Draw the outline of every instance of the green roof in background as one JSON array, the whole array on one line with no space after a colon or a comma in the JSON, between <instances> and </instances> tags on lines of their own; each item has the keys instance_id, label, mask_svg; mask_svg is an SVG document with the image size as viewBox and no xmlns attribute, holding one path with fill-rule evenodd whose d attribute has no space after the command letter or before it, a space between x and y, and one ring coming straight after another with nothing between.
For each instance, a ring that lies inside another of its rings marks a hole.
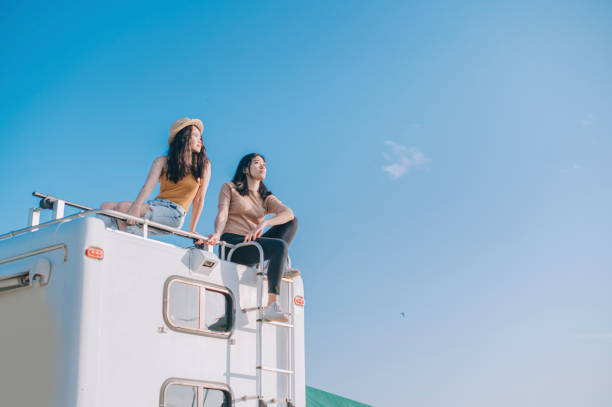
<instances>
[{"instance_id":1,"label":"green roof in background","mask_svg":"<svg viewBox=\"0 0 612 407\"><path fill-rule=\"evenodd\" d=\"M308 386L306 386L306 407L372 407L372 406L352 400Z\"/></svg>"}]
</instances>

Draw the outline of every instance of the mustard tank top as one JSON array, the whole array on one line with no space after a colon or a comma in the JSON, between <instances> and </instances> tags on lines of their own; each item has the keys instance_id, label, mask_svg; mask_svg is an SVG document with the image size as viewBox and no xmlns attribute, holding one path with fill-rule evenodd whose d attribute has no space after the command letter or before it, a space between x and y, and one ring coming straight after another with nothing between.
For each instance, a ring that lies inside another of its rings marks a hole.
<instances>
[{"instance_id":1,"label":"mustard tank top","mask_svg":"<svg viewBox=\"0 0 612 407\"><path fill-rule=\"evenodd\" d=\"M197 179L190 173L176 183L168 179L167 176L166 171L163 171L159 178L160 184L160 192L156 199L163 199L171 201L179 205L184 208L186 212L188 211L200 185L201 179Z\"/></svg>"}]
</instances>

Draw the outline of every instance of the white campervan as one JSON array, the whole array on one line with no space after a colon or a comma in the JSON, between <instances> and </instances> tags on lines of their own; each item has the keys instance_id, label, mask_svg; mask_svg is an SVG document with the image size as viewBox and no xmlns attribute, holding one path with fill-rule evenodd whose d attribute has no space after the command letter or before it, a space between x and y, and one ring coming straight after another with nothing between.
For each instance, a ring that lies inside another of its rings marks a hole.
<instances>
[{"instance_id":1,"label":"white campervan","mask_svg":"<svg viewBox=\"0 0 612 407\"><path fill-rule=\"evenodd\" d=\"M182 247L147 237L152 227L182 237L188 243L201 236L132 217L143 226L143 237L105 228L101 215L127 219L128 215L108 210L95 210L56 198L35 193L42 198L40 208L30 209L30 227L0 235L0 405L4 407L78 407L137 406L193 407L264 406L305 406L304 316L302 279L283 280L280 300L283 308L290 311L290 323L267 322L262 319L262 296L266 293L263 253L259 265L248 267L230 262L233 246L223 245L220 258L208 248ZM38 224L41 208L53 210L53 220ZM65 204L83 211L64 217Z\"/></svg>"}]
</instances>

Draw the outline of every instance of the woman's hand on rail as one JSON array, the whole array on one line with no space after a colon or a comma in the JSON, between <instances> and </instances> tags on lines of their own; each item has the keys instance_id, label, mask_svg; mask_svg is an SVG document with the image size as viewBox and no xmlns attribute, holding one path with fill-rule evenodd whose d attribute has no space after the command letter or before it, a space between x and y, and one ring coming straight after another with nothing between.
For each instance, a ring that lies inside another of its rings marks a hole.
<instances>
[{"instance_id":1,"label":"woman's hand on rail","mask_svg":"<svg viewBox=\"0 0 612 407\"><path fill-rule=\"evenodd\" d=\"M141 207L142 206L135 204L137 203L133 203L130 208L127 214L132 216L139 217L140 217ZM136 221L129 219L125 222L129 225L135 225Z\"/></svg>"},{"instance_id":2,"label":"woman's hand on rail","mask_svg":"<svg viewBox=\"0 0 612 407\"><path fill-rule=\"evenodd\" d=\"M264 220L262 223L258 225L253 229L251 231L248 235L245 236L244 242L254 241L255 240L261 236L266 225L267 224Z\"/></svg>"},{"instance_id":3,"label":"woman's hand on rail","mask_svg":"<svg viewBox=\"0 0 612 407\"><path fill-rule=\"evenodd\" d=\"M219 243L220 239L220 234L218 233L214 233L210 235L209 235L204 242L209 245L215 245Z\"/></svg>"}]
</instances>

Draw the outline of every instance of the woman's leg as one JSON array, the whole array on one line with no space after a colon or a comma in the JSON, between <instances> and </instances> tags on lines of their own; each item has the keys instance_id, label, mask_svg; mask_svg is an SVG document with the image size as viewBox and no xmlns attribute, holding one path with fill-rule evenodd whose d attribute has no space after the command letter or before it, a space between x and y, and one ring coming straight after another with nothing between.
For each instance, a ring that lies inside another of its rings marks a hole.
<instances>
[{"instance_id":1,"label":"woman's leg","mask_svg":"<svg viewBox=\"0 0 612 407\"><path fill-rule=\"evenodd\" d=\"M255 240L261 244L264 250L264 257L270 261L268 267L267 275L268 279L268 305L277 300L278 295L280 292L280 284L285 264L286 264L288 253L288 244L281 239L262 237Z\"/></svg>"},{"instance_id":2,"label":"woman's leg","mask_svg":"<svg viewBox=\"0 0 612 407\"><path fill-rule=\"evenodd\" d=\"M280 284L283 270L288 254L288 245L283 239L262 237L255 240L262 246L264 253L264 259L269 259L270 261L268 268L268 301L264 311L264 319L284 322L288 322L288 317L282 310L277 302L278 296L280 292ZM242 264L250 265L258 263L260 259L258 249L252 245L237 249L233 254L231 260L232 261ZM221 239L232 244L240 243L244 240L244 236L228 234L224 234Z\"/></svg>"},{"instance_id":3,"label":"woman's leg","mask_svg":"<svg viewBox=\"0 0 612 407\"><path fill-rule=\"evenodd\" d=\"M280 283L284 266L286 262L288 253L288 245L283 239L277 238L261 237L255 240L262 246L264 253L264 260L271 260L268 269L268 293L269 291L268 305L276 300L280 290ZM231 261L241 264L250 265L259 263L259 253L256 247L252 246L247 246L237 249L232 256ZM231 244L235 244L240 243L244 240L244 236L229 234L224 234L221 238Z\"/></svg>"},{"instance_id":4,"label":"woman's leg","mask_svg":"<svg viewBox=\"0 0 612 407\"><path fill-rule=\"evenodd\" d=\"M283 224L274 226L270 228L267 232L262 235L262 237L276 238L281 239L286 242L287 245L290 245L294 238L296 234L298 226L298 220L294 216L294 219ZM283 271L282 277L287 278L292 278L296 277L300 275L300 271L296 269L292 268L290 269L288 268ZM286 256L285 259L286 260L288 256ZM287 264L286 262L282 264Z\"/></svg>"},{"instance_id":5,"label":"woman's leg","mask_svg":"<svg viewBox=\"0 0 612 407\"><path fill-rule=\"evenodd\" d=\"M108 209L112 210L116 207L117 203L118 202L103 202L100 208L103 209Z\"/></svg>"},{"instance_id":6,"label":"woman's leg","mask_svg":"<svg viewBox=\"0 0 612 407\"><path fill-rule=\"evenodd\" d=\"M99 216L103 221L106 227L111 228L115 227L118 228L118 224L115 218L105 215L98 214L98 218ZM117 202L105 202L99 207L102 209L115 210L113 209L117 206Z\"/></svg>"},{"instance_id":7,"label":"woman's leg","mask_svg":"<svg viewBox=\"0 0 612 407\"><path fill-rule=\"evenodd\" d=\"M119 212L128 213L132 203L131 201L123 201L119 202L105 202L101 205L101 209L107 209L114 210ZM137 215L142 218L149 210L150 206L146 204L142 205L140 213ZM126 222L118 219L116 219L118 228L119 230L123 230L126 226Z\"/></svg>"},{"instance_id":8,"label":"woman's leg","mask_svg":"<svg viewBox=\"0 0 612 407\"><path fill-rule=\"evenodd\" d=\"M132 204L132 202L127 201L123 201L118 203L115 209L115 210L120 212L127 213L129 210ZM127 225L126 222L121 220L117 219L118 227L118 229L123 231Z\"/></svg>"},{"instance_id":9,"label":"woman's leg","mask_svg":"<svg viewBox=\"0 0 612 407\"><path fill-rule=\"evenodd\" d=\"M273 226L267 231L261 237L276 238L281 239L287 243L287 245L290 245L294 238L297 231L298 225L298 220L295 216L292 220L283 224Z\"/></svg>"},{"instance_id":10,"label":"woman's leg","mask_svg":"<svg viewBox=\"0 0 612 407\"><path fill-rule=\"evenodd\" d=\"M257 249L253 246L247 246L236 250L233 254L231 259L228 258L231 248L225 248L225 252L226 260L241 264L248 265L252 265L258 263L259 257ZM230 233L223 233L220 240L224 241L230 244L235 245L243 242L245 237L246 236ZM220 252L222 247L219 247Z\"/></svg>"}]
</instances>

